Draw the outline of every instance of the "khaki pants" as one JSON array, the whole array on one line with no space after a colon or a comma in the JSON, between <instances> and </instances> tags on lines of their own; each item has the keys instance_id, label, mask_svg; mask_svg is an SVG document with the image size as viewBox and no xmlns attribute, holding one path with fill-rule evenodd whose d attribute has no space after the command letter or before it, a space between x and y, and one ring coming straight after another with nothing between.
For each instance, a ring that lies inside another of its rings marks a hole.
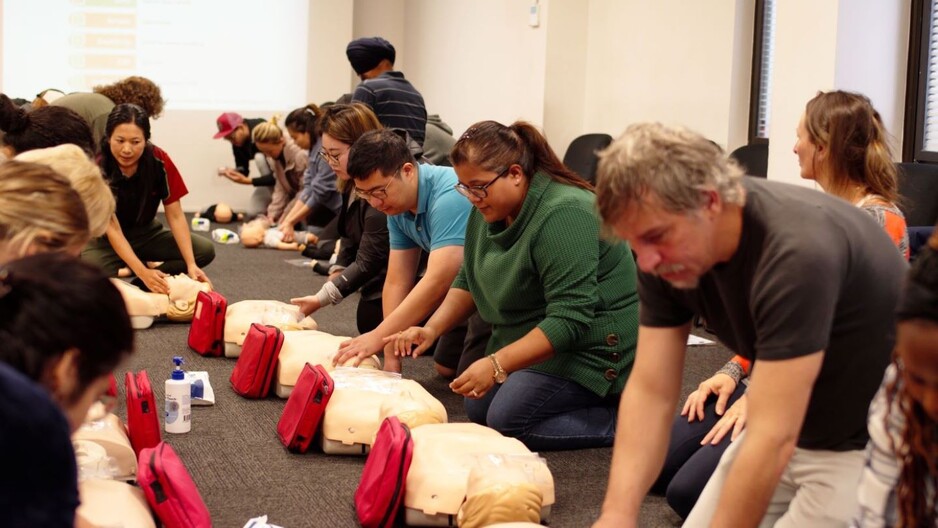
<instances>
[{"instance_id":1,"label":"khaki pants","mask_svg":"<svg viewBox=\"0 0 938 528\"><path fill-rule=\"evenodd\" d=\"M771 498L760 528L789 528L846 527L858 510L857 489L866 456L862 449L842 452L796 448ZM730 445L683 526L692 528L709 526L714 515L730 468L744 440L745 434Z\"/></svg>"}]
</instances>

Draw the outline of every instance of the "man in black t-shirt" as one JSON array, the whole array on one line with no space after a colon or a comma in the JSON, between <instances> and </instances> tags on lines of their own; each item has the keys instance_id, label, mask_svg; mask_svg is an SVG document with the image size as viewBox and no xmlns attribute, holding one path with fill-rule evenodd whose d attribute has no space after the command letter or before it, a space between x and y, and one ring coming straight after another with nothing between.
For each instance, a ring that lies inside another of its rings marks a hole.
<instances>
[{"instance_id":1,"label":"man in black t-shirt","mask_svg":"<svg viewBox=\"0 0 938 528\"><path fill-rule=\"evenodd\" d=\"M745 434L730 447L687 520L687 526L808 526L847 525L856 507L856 483L862 468L868 406L882 378L894 341L894 310L906 265L886 233L864 212L837 198L809 189L742 176L741 169L727 161L717 146L691 131L654 124L634 125L601 155L596 192L603 221L631 245L639 264L640 326L635 366L622 398L610 481L598 526L636 526L638 507L662 465L680 389L686 343L693 315L701 314L725 346L753 361Z\"/></svg>"},{"instance_id":2,"label":"man in black t-shirt","mask_svg":"<svg viewBox=\"0 0 938 528\"><path fill-rule=\"evenodd\" d=\"M260 153L253 141L252 134L254 128L266 120L259 118L243 118L240 114L233 112L225 112L216 119L217 131L213 139L223 139L231 144L236 166L219 168L219 176L223 176L236 183L253 186L254 189L247 212L248 217L254 217L261 214L265 214L268 206L272 200L272 191L275 184L275 179L272 170L269 166L264 155ZM253 159L260 174L255 177L250 177L250 163Z\"/></svg>"}]
</instances>

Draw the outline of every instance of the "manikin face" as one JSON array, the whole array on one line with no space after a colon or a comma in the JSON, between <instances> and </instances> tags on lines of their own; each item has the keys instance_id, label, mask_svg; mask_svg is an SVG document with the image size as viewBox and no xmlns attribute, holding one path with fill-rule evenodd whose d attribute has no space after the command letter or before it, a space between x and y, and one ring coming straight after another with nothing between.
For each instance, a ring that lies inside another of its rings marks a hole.
<instances>
[{"instance_id":1,"label":"manikin face","mask_svg":"<svg viewBox=\"0 0 938 528\"><path fill-rule=\"evenodd\" d=\"M801 170L801 178L809 180L818 180L817 168L819 149L811 140L805 125L805 116L803 115L800 120L796 132L797 139L793 149L798 159Z\"/></svg>"},{"instance_id":2,"label":"manikin face","mask_svg":"<svg viewBox=\"0 0 938 528\"><path fill-rule=\"evenodd\" d=\"M401 214L407 211L415 211L417 207L417 167L410 163L405 163L395 174L384 175L378 170L373 171L368 177L354 182L355 188L361 197L367 200L371 206L389 216Z\"/></svg>"},{"instance_id":3,"label":"manikin face","mask_svg":"<svg viewBox=\"0 0 938 528\"><path fill-rule=\"evenodd\" d=\"M255 144L258 150L266 156L275 159L281 155L286 141L282 138L278 141L274 142L258 142Z\"/></svg>"},{"instance_id":4,"label":"manikin face","mask_svg":"<svg viewBox=\"0 0 938 528\"><path fill-rule=\"evenodd\" d=\"M136 171L141 156L146 146L146 141L143 130L135 124L131 123L125 123L115 127L109 139L109 146L113 155L122 171L128 175L133 175Z\"/></svg>"},{"instance_id":5,"label":"manikin face","mask_svg":"<svg viewBox=\"0 0 938 528\"><path fill-rule=\"evenodd\" d=\"M526 181L519 165L512 165L498 172L488 171L470 163L464 163L455 167L460 183L464 187L458 189L479 211L487 223L492 223L507 220L511 221L517 217L523 205L527 189ZM479 195L485 196L480 199Z\"/></svg>"},{"instance_id":6,"label":"manikin face","mask_svg":"<svg viewBox=\"0 0 938 528\"><path fill-rule=\"evenodd\" d=\"M309 132L299 132L292 128L288 127L287 131L292 140L303 150L308 150L312 147L311 137Z\"/></svg>"},{"instance_id":7,"label":"manikin face","mask_svg":"<svg viewBox=\"0 0 938 528\"><path fill-rule=\"evenodd\" d=\"M710 270L716 262L714 216L720 207L712 204L691 212L681 214L669 212L662 207L656 197L648 197L633 205L612 224L615 234L622 239L628 241L636 256L636 263L642 271L659 276L676 288L687 289L696 288L700 277Z\"/></svg>"},{"instance_id":8,"label":"manikin face","mask_svg":"<svg viewBox=\"0 0 938 528\"><path fill-rule=\"evenodd\" d=\"M938 423L938 323L921 320L912 320L899 323L897 330L897 354L903 365L903 378L907 392L914 401L922 408L932 421Z\"/></svg>"},{"instance_id":9,"label":"manikin face","mask_svg":"<svg viewBox=\"0 0 938 528\"><path fill-rule=\"evenodd\" d=\"M240 147L247 141L250 136L249 128L243 123L237 127L227 136L224 139L236 146Z\"/></svg>"},{"instance_id":10,"label":"manikin face","mask_svg":"<svg viewBox=\"0 0 938 528\"><path fill-rule=\"evenodd\" d=\"M350 145L349 145L334 138L326 133L322 133L322 151L318 155L324 158L339 178L344 181L348 181L350 178L346 170Z\"/></svg>"}]
</instances>

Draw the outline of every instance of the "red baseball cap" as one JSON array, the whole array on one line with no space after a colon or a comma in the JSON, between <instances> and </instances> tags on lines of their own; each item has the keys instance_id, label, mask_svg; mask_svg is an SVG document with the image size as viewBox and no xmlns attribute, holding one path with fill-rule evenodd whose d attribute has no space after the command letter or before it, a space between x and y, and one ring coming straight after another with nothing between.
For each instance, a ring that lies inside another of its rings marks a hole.
<instances>
[{"instance_id":1,"label":"red baseball cap","mask_svg":"<svg viewBox=\"0 0 938 528\"><path fill-rule=\"evenodd\" d=\"M217 139L225 137L232 133L237 127L243 123L244 119L240 114L233 112L227 112L221 114L216 121L218 131L212 138Z\"/></svg>"}]
</instances>

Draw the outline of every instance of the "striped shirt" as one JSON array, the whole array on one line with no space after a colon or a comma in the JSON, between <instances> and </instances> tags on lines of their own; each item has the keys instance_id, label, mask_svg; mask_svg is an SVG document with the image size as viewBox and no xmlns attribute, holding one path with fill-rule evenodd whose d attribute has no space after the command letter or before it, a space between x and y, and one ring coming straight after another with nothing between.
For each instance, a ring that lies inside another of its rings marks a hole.
<instances>
[{"instance_id":1,"label":"striped shirt","mask_svg":"<svg viewBox=\"0 0 938 528\"><path fill-rule=\"evenodd\" d=\"M426 131L427 113L423 97L410 82L405 79L403 73L396 71L387 71L374 78L363 81L356 87L351 101L364 103L372 108L381 124L386 127L405 130L414 140L422 146L424 141Z\"/></svg>"},{"instance_id":2,"label":"striped shirt","mask_svg":"<svg viewBox=\"0 0 938 528\"><path fill-rule=\"evenodd\" d=\"M895 364L891 364L886 371L882 384L870 407L868 425L870 439L867 449L867 456L858 489L859 511L851 526L864 528L894 526L898 523L896 488L898 484L901 468L899 457L894 448L903 444L902 433L905 428L904 416L900 411L898 401L893 401L890 408L885 388L896 379L897 371ZM935 483L933 478L929 483L929 487L933 487ZM889 419L886 421L887 411Z\"/></svg>"}]
</instances>

